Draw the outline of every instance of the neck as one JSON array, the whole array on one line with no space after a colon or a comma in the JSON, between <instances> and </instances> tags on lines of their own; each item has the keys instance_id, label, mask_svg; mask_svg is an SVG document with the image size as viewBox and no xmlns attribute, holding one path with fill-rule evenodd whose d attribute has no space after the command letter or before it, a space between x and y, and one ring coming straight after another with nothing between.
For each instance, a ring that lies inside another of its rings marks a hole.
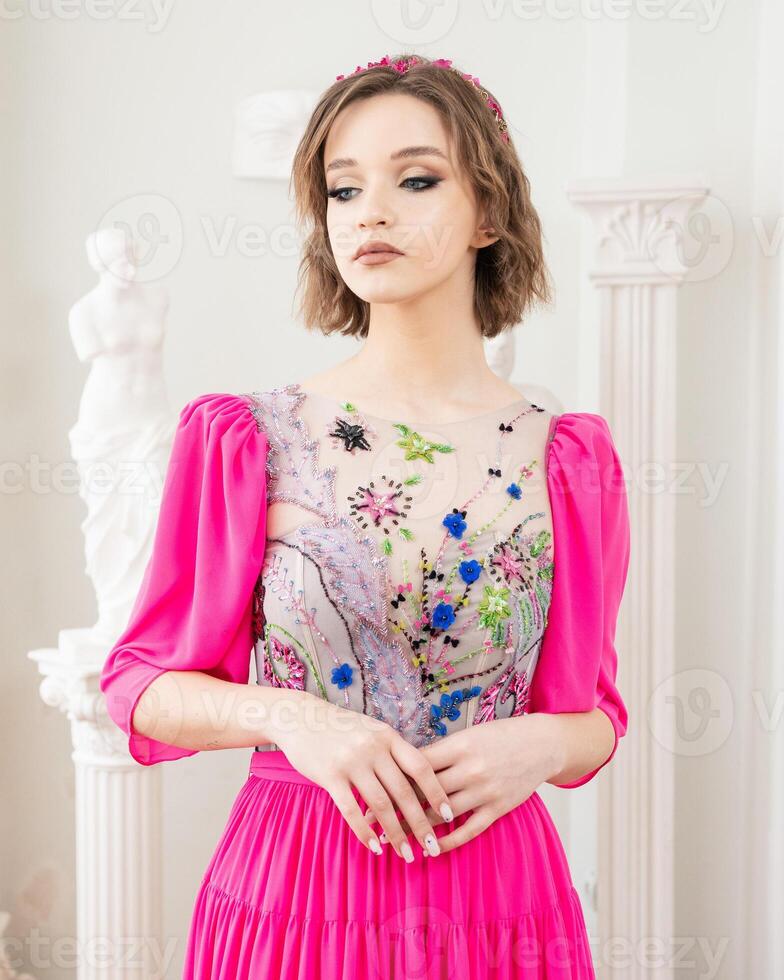
<instances>
[{"instance_id":1,"label":"neck","mask_svg":"<svg viewBox=\"0 0 784 980\"><path fill-rule=\"evenodd\" d=\"M479 392L498 380L487 363L480 327L473 313L473 303L452 303L429 297L405 304L372 304L368 334L361 350L346 365L355 381L349 385L353 390L369 392L395 388L408 393L411 400L471 401L471 391Z\"/></svg>"}]
</instances>

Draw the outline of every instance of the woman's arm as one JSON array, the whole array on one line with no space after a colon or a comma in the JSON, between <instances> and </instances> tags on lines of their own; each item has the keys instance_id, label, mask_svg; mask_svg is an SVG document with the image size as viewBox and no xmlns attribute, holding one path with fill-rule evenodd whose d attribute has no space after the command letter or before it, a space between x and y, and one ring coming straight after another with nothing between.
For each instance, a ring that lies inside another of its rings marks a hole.
<instances>
[{"instance_id":1,"label":"woman's arm","mask_svg":"<svg viewBox=\"0 0 784 980\"><path fill-rule=\"evenodd\" d=\"M583 778L598 771L611 756L615 742L615 730L606 713L598 707L586 712L565 712L554 714L538 712L526 716L526 736L529 740L536 732L540 733L543 740L551 746L553 775L545 781L554 785L569 786L582 783Z\"/></svg>"},{"instance_id":2,"label":"woman's arm","mask_svg":"<svg viewBox=\"0 0 784 980\"><path fill-rule=\"evenodd\" d=\"M567 413L558 417L547 456L547 481L553 519L554 549L553 591L543 641L531 684L528 711L553 739L561 765L556 775L546 781L571 789L587 782L612 758L627 727L627 710L616 683L618 659L615 643L616 624L630 559L630 530L627 496L621 463L605 418L591 413Z\"/></svg>"},{"instance_id":3,"label":"woman's arm","mask_svg":"<svg viewBox=\"0 0 784 980\"><path fill-rule=\"evenodd\" d=\"M237 695L248 683L253 642L252 611L254 588L263 564L266 536L266 464L268 444L245 397L229 394L205 394L194 399L181 410L165 477L152 550L128 623L106 658L99 681L109 715L128 738L128 749L133 758L144 766L181 758L199 751L190 743L216 740L205 728L216 716L211 707L213 701L225 709L229 701L211 681L226 682L226 692ZM173 672L196 672L199 676L178 682ZM168 736L160 739L145 734L154 727ZM190 719L190 707L195 705L196 719Z\"/></svg>"},{"instance_id":4,"label":"woman's arm","mask_svg":"<svg viewBox=\"0 0 784 980\"><path fill-rule=\"evenodd\" d=\"M225 681L200 671L170 670L159 675L147 687L139 699L132 714L131 725L134 732L143 737L193 752L235 748L245 748L267 743L275 743L288 726L305 723L305 706L316 699L309 693L297 690Z\"/></svg>"}]
</instances>

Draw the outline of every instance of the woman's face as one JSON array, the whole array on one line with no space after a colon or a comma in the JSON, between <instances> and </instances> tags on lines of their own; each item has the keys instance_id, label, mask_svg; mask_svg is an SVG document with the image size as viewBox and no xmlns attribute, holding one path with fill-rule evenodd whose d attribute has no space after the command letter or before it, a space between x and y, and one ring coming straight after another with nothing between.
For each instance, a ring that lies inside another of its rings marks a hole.
<instances>
[{"instance_id":1,"label":"woman's face","mask_svg":"<svg viewBox=\"0 0 784 980\"><path fill-rule=\"evenodd\" d=\"M446 130L436 109L414 96L389 93L354 102L341 111L333 123L325 144L324 163L328 193L327 222L329 239L340 274L352 292L368 303L391 303L411 300L455 278L455 285L471 287L467 297L472 297L476 249L497 240L480 230L482 220L470 181L457 170ZM401 253L357 258L357 250L367 242L380 240Z\"/></svg>"}]
</instances>

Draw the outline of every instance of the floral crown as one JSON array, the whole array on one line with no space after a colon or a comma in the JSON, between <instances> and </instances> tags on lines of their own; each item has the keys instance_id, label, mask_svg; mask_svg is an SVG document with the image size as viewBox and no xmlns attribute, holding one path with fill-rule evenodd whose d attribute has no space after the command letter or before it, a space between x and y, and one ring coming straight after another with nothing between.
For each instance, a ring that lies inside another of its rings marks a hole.
<instances>
[{"instance_id":1,"label":"floral crown","mask_svg":"<svg viewBox=\"0 0 784 980\"><path fill-rule=\"evenodd\" d=\"M492 97L487 90L482 87L478 78L453 67L450 59L439 58L431 61L430 66L454 71L478 88L480 93L495 116L501 137L504 141L509 142L508 126L504 118L500 105ZM371 61L365 67L359 66L348 76L340 74L335 77L338 81L355 75L376 67L387 66L402 74L406 73L411 66L422 61L416 55L392 61L386 54L380 61L375 62Z\"/></svg>"}]
</instances>

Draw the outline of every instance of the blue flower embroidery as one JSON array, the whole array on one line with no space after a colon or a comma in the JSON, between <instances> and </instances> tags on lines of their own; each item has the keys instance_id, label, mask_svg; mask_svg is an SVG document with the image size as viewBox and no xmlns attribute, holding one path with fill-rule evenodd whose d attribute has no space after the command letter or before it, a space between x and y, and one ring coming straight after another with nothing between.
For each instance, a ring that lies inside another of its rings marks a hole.
<instances>
[{"instance_id":1,"label":"blue flower embroidery","mask_svg":"<svg viewBox=\"0 0 784 980\"><path fill-rule=\"evenodd\" d=\"M441 602L435 606L432 616L432 623L435 628L440 629L446 629L455 621L455 613L451 604L445 602Z\"/></svg>"},{"instance_id":2,"label":"blue flower embroidery","mask_svg":"<svg viewBox=\"0 0 784 980\"><path fill-rule=\"evenodd\" d=\"M454 510L443 519L442 524L447 527L450 533L457 538L461 538L467 526L462 514L458 511Z\"/></svg>"},{"instance_id":3,"label":"blue flower embroidery","mask_svg":"<svg viewBox=\"0 0 784 980\"><path fill-rule=\"evenodd\" d=\"M511 483L506 489L510 496L516 499L520 499L522 495L522 490L518 483Z\"/></svg>"},{"instance_id":4,"label":"blue flower embroidery","mask_svg":"<svg viewBox=\"0 0 784 980\"><path fill-rule=\"evenodd\" d=\"M459 566L459 573L464 582L471 584L479 577L482 567L480 563L475 559L462 561Z\"/></svg>"},{"instance_id":5,"label":"blue flower embroidery","mask_svg":"<svg viewBox=\"0 0 784 980\"><path fill-rule=\"evenodd\" d=\"M452 692L452 694L442 693L439 705L431 704L431 725L439 735L444 735L448 732L445 725L441 720L442 716L454 721L461 715L459 706L465 700L478 696L481 692L481 686L475 685L470 688L466 688Z\"/></svg>"},{"instance_id":6,"label":"blue flower embroidery","mask_svg":"<svg viewBox=\"0 0 784 980\"><path fill-rule=\"evenodd\" d=\"M353 669L351 665L344 662L341 666L333 668L331 676L332 682L336 684L341 689L346 687L352 683L353 677Z\"/></svg>"}]
</instances>

